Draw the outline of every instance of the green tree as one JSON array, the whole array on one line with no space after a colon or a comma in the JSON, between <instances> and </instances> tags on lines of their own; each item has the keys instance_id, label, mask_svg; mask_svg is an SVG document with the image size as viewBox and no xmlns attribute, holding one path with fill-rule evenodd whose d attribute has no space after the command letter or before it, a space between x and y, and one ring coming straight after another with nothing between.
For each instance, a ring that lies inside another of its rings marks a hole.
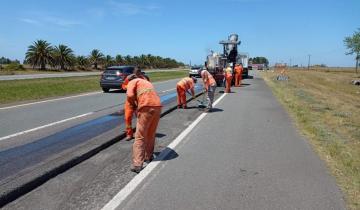
<instances>
[{"instance_id":1,"label":"green tree","mask_svg":"<svg viewBox=\"0 0 360 210\"><path fill-rule=\"evenodd\" d=\"M107 55L104 60L105 67L108 67L114 65L114 61L115 62L112 56L108 55Z\"/></svg>"},{"instance_id":2,"label":"green tree","mask_svg":"<svg viewBox=\"0 0 360 210\"><path fill-rule=\"evenodd\" d=\"M124 65L124 60L123 55L122 57L119 53L117 56L116 54L115 61L116 65Z\"/></svg>"},{"instance_id":3,"label":"green tree","mask_svg":"<svg viewBox=\"0 0 360 210\"><path fill-rule=\"evenodd\" d=\"M76 62L77 64L79 69L84 70L89 66L89 59L88 61L87 57L83 56L79 56L76 58Z\"/></svg>"},{"instance_id":4,"label":"green tree","mask_svg":"<svg viewBox=\"0 0 360 210\"><path fill-rule=\"evenodd\" d=\"M359 62L360 58L360 29L359 27L357 32L356 30L352 36L345 37L344 42L345 45L349 50L350 51L345 54L350 55L356 54L355 55L356 65L355 72L358 73Z\"/></svg>"},{"instance_id":5,"label":"green tree","mask_svg":"<svg viewBox=\"0 0 360 210\"><path fill-rule=\"evenodd\" d=\"M249 62L252 62L254 64L265 64L265 66L268 66L269 62L267 58L265 57L253 57L255 58L251 58L250 57Z\"/></svg>"},{"instance_id":6,"label":"green tree","mask_svg":"<svg viewBox=\"0 0 360 210\"><path fill-rule=\"evenodd\" d=\"M95 69L98 69L98 64L102 63L103 59L104 59L104 55L97 49L96 49L92 50L92 51L89 57L90 60Z\"/></svg>"},{"instance_id":7,"label":"green tree","mask_svg":"<svg viewBox=\"0 0 360 210\"><path fill-rule=\"evenodd\" d=\"M59 45L54 47L53 52L53 57L54 65L60 67L60 69L65 70L68 68L66 67L70 67L74 66L75 59L75 55L73 54L73 50L65 45L61 45L61 44Z\"/></svg>"},{"instance_id":8,"label":"green tree","mask_svg":"<svg viewBox=\"0 0 360 210\"><path fill-rule=\"evenodd\" d=\"M53 48L51 46L47 41L43 40L38 40L33 43L34 44L29 46L27 51L26 54L26 61L34 67L39 65L41 70L46 70L46 65L51 64L53 60L52 55Z\"/></svg>"}]
</instances>

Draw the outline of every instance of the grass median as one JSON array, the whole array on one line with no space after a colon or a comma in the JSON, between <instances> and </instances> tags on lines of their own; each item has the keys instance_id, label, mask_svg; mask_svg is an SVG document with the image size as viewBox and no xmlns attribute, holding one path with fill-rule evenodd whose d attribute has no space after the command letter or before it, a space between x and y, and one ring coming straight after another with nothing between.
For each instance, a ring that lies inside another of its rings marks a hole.
<instances>
[{"instance_id":1,"label":"grass median","mask_svg":"<svg viewBox=\"0 0 360 210\"><path fill-rule=\"evenodd\" d=\"M99 76L86 76L82 77L57 78L39 79L16 80L8 81L0 81L0 104L6 104L37 100L55 97L71 95L95 91L101 91L99 84ZM152 82L162 81L167 80L184 77L188 75L188 71L173 71L169 72L152 72L147 74L150 78Z\"/></svg>"},{"instance_id":2,"label":"grass median","mask_svg":"<svg viewBox=\"0 0 360 210\"><path fill-rule=\"evenodd\" d=\"M279 72L265 72L262 74L266 82L272 89L274 93L292 116L300 130L310 141L314 149L325 162L332 173L335 177L346 198L349 209L360 209L360 87L350 84L351 80L359 79L359 76L348 71L314 71L292 70L285 73L291 78L287 81L277 81L275 79Z\"/></svg>"}]
</instances>

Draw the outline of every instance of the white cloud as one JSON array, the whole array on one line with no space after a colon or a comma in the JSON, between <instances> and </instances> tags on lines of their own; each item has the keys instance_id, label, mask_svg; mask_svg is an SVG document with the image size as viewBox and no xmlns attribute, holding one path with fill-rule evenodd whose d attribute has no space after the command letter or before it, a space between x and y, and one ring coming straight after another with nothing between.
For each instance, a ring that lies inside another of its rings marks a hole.
<instances>
[{"instance_id":1,"label":"white cloud","mask_svg":"<svg viewBox=\"0 0 360 210\"><path fill-rule=\"evenodd\" d=\"M57 17L56 17L49 16L44 18L44 22L49 23L47 24L52 24L63 27L69 27L79 25L83 24L82 23L78 21L76 21L64 19Z\"/></svg>"},{"instance_id":2,"label":"white cloud","mask_svg":"<svg viewBox=\"0 0 360 210\"><path fill-rule=\"evenodd\" d=\"M145 6L132 3L124 2L120 2L113 0L111 0L108 2L111 7L112 7L113 11L115 14L132 15L145 14L149 14L159 9L159 7L154 5L147 5Z\"/></svg>"},{"instance_id":3,"label":"white cloud","mask_svg":"<svg viewBox=\"0 0 360 210\"><path fill-rule=\"evenodd\" d=\"M35 25L40 25L42 24L38 21L34 19L26 18L19 18L19 20L25 23Z\"/></svg>"},{"instance_id":4,"label":"white cloud","mask_svg":"<svg viewBox=\"0 0 360 210\"><path fill-rule=\"evenodd\" d=\"M49 16L42 16L44 17L30 18L19 18L19 20L25 23L34 25L43 26L55 25L56 26L66 28L78 25L82 25L82 23L78 21L71 20L65 19L59 17Z\"/></svg>"}]
</instances>

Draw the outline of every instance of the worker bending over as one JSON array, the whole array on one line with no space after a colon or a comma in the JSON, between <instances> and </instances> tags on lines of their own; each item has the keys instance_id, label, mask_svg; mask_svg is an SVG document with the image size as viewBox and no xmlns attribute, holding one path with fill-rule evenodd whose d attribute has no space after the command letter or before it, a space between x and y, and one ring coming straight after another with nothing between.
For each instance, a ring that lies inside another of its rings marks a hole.
<instances>
[{"instance_id":1,"label":"worker bending over","mask_svg":"<svg viewBox=\"0 0 360 210\"><path fill-rule=\"evenodd\" d=\"M202 78L205 88L205 89L207 96L207 100L208 102L206 111L211 111L214 98L214 96L216 88L217 85L215 80L211 74L205 68L203 69L202 69L200 74Z\"/></svg>"},{"instance_id":2,"label":"worker bending over","mask_svg":"<svg viewBox=\"0 0 360 210\"><path fill-rule=\"evenodd\" d=\"M195 77L185 77L178 82L176 87L177 93L178 108L181 108L185 109L187 108L186 93L187 91L189 94L189 89L191 92L191 94L193 98L195 98L195 94L194 87L197 80Z\"/></svg>"},{"instance_id":3,"label":"worker bending over","mask_svg":"<svg viewBox=\"0 0 360 210\"><path fill-rule=\"evenodd\" d=\"M241 85L242 76L243 68L242 64L240 63L241 64L236 64L235 71L235 85L236 87L240 87Z\"/></svg>"},{"instance_id":4,"label":"worker bending over","mask_svg":"<svg viewBox=\"0 0 360 210\"><path fill-rule=\"evenodd\" d=\"M225 93L230 93L231 91L231 82L232 84L233 73L232 68L228 65L229 66L225 69L224 74L224 75L226 82L226 86L225 84L226 88Z\"/></svg>"},{"instance_id":5,"label":"worker bending over","mask_svg":"<svg viewBox=\"0 0 360 210\"><path fill-rule=\"evenodd\" d=\"M132 108L137 110L137 119L135 136L135 140L133 146L132 164L130 170L134 172L139 173L142 169L144 161L151 161L153 158L153 154L155 141L155 137L156 131L160 117L162 104L161 103L160 98L156 92L154 87L149 81L139 78L134 74L128 76L129 81L127 89L127 100Z\"/></svg>"},{"instance_id":6,"label":"worker bending over","mask_svg":"<svg viewBox=\"0 0 360 210\"><path fill-rule=\"evenodd\" d=\"M135 112L135 109L131 106L127 100L126 101L124 105L124 116L126 131L126 136L125 140L128 141L129 141L134 138L133 137L132 118ZM149 80L149 78L143 75L141 71L138 67L135 67L134 71L133 72L138 78L147 80L148 82ZM126 78L123 84L122 83L122 88L123 90L127 90L127 88L129 81L127 76Z\"/></svg>"}]
</instances>

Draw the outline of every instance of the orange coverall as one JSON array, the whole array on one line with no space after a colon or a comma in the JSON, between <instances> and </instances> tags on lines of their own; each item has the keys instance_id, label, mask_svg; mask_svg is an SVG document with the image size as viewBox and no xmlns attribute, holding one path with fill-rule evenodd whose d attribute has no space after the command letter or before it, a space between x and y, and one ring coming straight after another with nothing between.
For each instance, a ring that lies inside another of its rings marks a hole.
<instances>
[{"instance_id":1,"label":"orange coverall","mask_svg":"<svg viewBox=\"0 0 360 210\"><path fill-rule=\"evenodd\" d=\"M217 85L215 80L211 74L206 70L202 70L204 71L201 71L201 75L203 82L205 86L205 88L207 95L207 102L208 100L207 108L210 109L212 108L212 105L214 100L214 96L216 88Z\"/></svg>"},{"instance_id":2,"label":"orange coverall","mask_svg":"<svg viewBox=\"0 0 360 210\"><path fill-rule=\"evenodd\" d=\"M126 132L127 137L132 138L133 136L132 119L133 114L134 116L135 109L129 104L127 100L126 101L124 105L124 118L125 122ZM127 78L126 78L123 84L122 83L122 88L123 90L127 90L127 86L129 82ZM146 77L142 76L139 76L139 78L144 79L149 81Z\"/></svg>"},{"instance_id":3,"label":"orange coverall","mask_svg":"<svg viewBox=\"0 0 360 210\"><path fill-rule=\"evenodd\" d=\"M226 88L225 93L230 93L231 91L231 84L233 76L232 74L232 70L229 66L227 69L226 67L224 74L226 81Z\"/></svg>"},{"instance_id":4,"label":"orange coverall","mask_svg":"<svg viewBox=\"0 0 360 210\"><path fill-rule=\"evenodd\" d=\"M239 65L240 66L236 66L235 69L235 86L237 87L241 86L241 82L242 78L243 67Z\"/></svg>"},{"instance_id":5,"label":"orange coverall","mask_svg":"<svg viewBox=\"0 0 360 210\"><path fill-rule=\"evenodd\" d=\"M183 109L187 108L186 103L186 91L191 90L192 97L193 96L195 95L194 88L194 83L192 78L186 77L185 77L177 83L176 90L177 88L177 95L178 107L179 109L181 105Z\"/></svg>"},{"instance_id":6,"label":"orange coverall","mask_svg":"<svg viewBox=\"0 0 360 210\"><path fill-rule=\"evenodd\" d=\"M137 120L135 136L135 140L133 146L133 166L138 167L142 167L144 161L151 160L153 155L155 140L155 136L158 123L160 118L161 110L162 105L161 104L160 98L156 92L154 87L149 81L142 79L137 78L137 79L132 80L128 83L127 92L127 99L132 107L137 107Z\"/></svg>"}]
</instances>

